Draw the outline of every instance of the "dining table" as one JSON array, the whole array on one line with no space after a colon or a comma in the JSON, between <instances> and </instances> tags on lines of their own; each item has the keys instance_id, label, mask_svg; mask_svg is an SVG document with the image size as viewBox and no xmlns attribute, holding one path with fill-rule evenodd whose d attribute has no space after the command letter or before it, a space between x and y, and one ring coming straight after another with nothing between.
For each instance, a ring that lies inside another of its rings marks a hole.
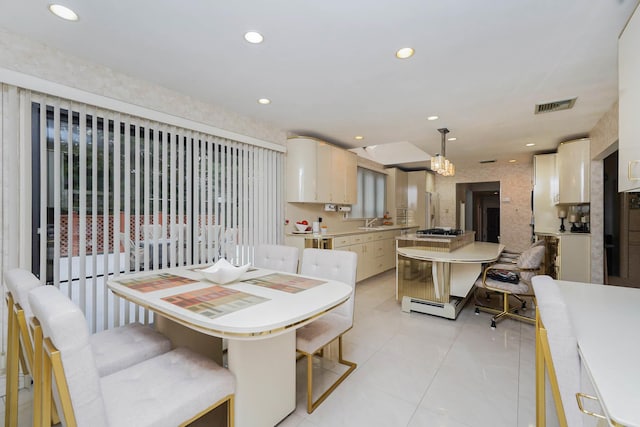
<instances>
[{"instance_id":1,"label":"dining table","mask_svg":"<svg viewBox=\"0 0 640 427\"><path fill-rule=\"evenodd\" d=\"M175 345L185 345L221 362L222 339L228 339L226 360L230 371L235 375L236 383L234 419L237 427L272 427L296 409L296 330L329 312L347 300L353 292L352 287L342 282L256 268L251 268L234 282L222 285L206 280L200 271L209 265L187 266L113 276L106 284L115 295L154 312L155 327L169 337Z\"/></svg>"}]
</instances>

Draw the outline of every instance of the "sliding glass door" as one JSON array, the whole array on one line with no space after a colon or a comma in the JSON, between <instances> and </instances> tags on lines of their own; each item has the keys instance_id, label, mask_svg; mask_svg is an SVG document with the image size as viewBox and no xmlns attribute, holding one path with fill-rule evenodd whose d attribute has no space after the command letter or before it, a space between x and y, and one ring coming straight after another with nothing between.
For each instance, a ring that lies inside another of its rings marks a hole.
<instances>
[{"instance_id":1,"label":"sliding glass door","mask_svg":"<svg viewBox=\"0 0 640 427\"><path fill-rule=\"evenodd\" d=\"M135 320L149 321L149 313L114 298L104 284L109 276L131 271L152 270L173 266L211 263L222 257L239 264L253 261L253 246L259 243L279 243L283 235L283 154L272 150L95 107L31 93L32 186L33 266L43 281L58 286L70 295L85 312L94 331Z\"/></svg>"}]
</instances>

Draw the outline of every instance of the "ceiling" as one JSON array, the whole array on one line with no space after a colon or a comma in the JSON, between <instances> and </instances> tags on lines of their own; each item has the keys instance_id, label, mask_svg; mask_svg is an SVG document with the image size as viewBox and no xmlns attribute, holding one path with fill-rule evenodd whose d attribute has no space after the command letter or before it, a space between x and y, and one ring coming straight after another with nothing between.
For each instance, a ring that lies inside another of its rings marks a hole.
<instances>
[{"instance_id":1,"label":"ceiling","mask_svg":"<svg viewBox=\"0 0 640 427\"><path fill-rule=\"evenodd\" d=\"M71 24L49 13L47 0L1 0L0 27L140 79L144 79L275 126L294 135L316 136L349 149L395 142L408 142L432 155L440 151L440 127L447 127L458 140L447 143L447 156L455 163L493 159L529 161L533 153L554 150L558 142L587 134L617 99L617 38L639 0L495 0L487 1L367 0L315 1L287 0L185 1L171 0L105 1L60 0L79 14L80 20ZM572 110L534 115L534 105L574 97L578 98ZM264 43L257 45L247 43L242 36L251 29L263 33ZM399 60L395 56L396 49L409 46L416 50L411 59ZM259 105L256 100L265 97L271 99L271 105ZM439 120L427 121L429 115L439 115Z\"/></svg>"}]
</instances>

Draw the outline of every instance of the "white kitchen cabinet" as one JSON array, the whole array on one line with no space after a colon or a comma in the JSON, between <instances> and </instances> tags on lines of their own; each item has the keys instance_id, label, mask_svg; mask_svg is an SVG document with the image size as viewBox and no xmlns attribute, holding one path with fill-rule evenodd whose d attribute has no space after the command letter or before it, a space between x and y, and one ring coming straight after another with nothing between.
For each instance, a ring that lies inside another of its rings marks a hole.
<instances>
[{"instance_id":1,"label":"white kitchen cabinet","mask_svg":"<svg viewBox=\"0 0 640 427\"><path fill-rule=\"evenodd\" d=\"M436 193L435 178L435 174L430 172L426 172L426 191L432 193Z\"/></svg>"},{"instance_id":2,"label":"white kitchen cabinet","mask_svg":"<svg viewBox=\"0 0 640 427\"><path fill-rule=\"evenodd\" d=\"M319 169L330 171L330 178L326 181L330 183L331 189L329 197L332 203L347 204L353 204L357 203L357 154L331 146L331 164L322 166L327 169Z\"/></svg>"},{"instance_id":3,"label":"white kitchen cabinet","mask_svg":"<svg viewBox=\"0 0 640 427\"><path fill-rule=\"evenodd\" d=\"M591 277L590 258L591 260L590 234L575 234L564 234L559 237L556 262L557 274L558 280L582 282L591 283Z\"/></svg>"},{"instance_id":4,"label":"white kitchen cabinet","mask_svg":"<svg viewBox=\"0 0 640 427\"><path fill-rule=\"evenodd\" d=\"M356 253L358 257L356 281L361 281L395 267L395 237L401 234L401 230L390 230L386 231L375 231L335 238L334 239L334 249L347 250Z\"/></svg>"},{"instance_id":5,"label":"white kitchen cabinet","mask_svg":"<svg viewBox=\"0 0 640 427\"><path fill-rule=\"evenodd\" d=\"M640 191L640 123L637 116L640 109L640 54L640 11L636 9L620 37L618 45L619 95L619 162L618 191Z\"/></svg>"},{"instance_id":6,"label":"white kitchen cabinet","mask_svg":"<svg viewBox=\"0 0 640 427\"><path fill-rule=\"evenodd\" d=\"M297 137L289 139L287 150L286 185L286 196L288 202L325 203L353 204L357 202L357 160L355 154L331 145L323 141L304 137Z\"/></svg>"},{"instance_id":7,"label":"white kitchen cabinet","mask_svg":"<svg viewBox=\"0 0 640 427\"><path fill-rule=\"evenodd\" d=\"M296 138L288 143L286 161L286 198L288 202L318 202L317 184L318 172L318 168L317 141L306 138Z\"/></svg>"},{"instance_id":8,"label":"white kitchen cabinet","mask_svg":"<svg viewBox=\"0 0 640 427\"><path fill-rule=\"evenodd\" d=\"M558 183L559 204L578 204L590 202L590 140L585 138L577 140L565 142L560 144L557 151L556 164Z\"/></svg>"},{"instance_id":9,"label":"white kitchen cabinet","mask_svg":"<svg viewBox=\"0 0 640 427\"><path fill-rule=\"evenodd\" d=\"M407 206L409 211L413 213L414 223L419 226L420 229L426 228L426 185L426 171L413 171L407 173L408 177L407 182Z\"/></svg>"},{"instance_id":10,"label":"white kitchen cabinet","mask_svg":"<svg viewBox=\"0 0 640 427\"><path fill-rule=\"evenodd\" d=\"M396 209L408 209L408 173L399 169L396 169L396 179L395 183L396 197Z\"/></svg>"},{"instance_id":11,"label":"white kitchen cabinet","mask_svg":"<svg viewBox=\"0 0 640 427\"><path fill-rule=\"evenodd\" d=\"M533 209L535 230L539 232L553 232L557 231L560 225L555 206L559 202L558 185L558 178L556 172L556 153L534 156L534 178Z\"/></svg>"}]
</instances>

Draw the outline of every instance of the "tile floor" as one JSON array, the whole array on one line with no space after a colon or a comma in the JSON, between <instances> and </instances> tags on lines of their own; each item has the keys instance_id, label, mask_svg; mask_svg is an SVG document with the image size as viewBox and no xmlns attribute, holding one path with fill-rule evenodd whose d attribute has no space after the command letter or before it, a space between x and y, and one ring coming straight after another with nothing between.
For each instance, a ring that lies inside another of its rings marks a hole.
<instances>
[{"instance_id":1,"label":"tile floor","mask_svg":"<svg viewBox=\"0 0 640 427\"><path fill-rule=\"evenodd\" d=\"M395 299L395 274L391 271L358 284L356 290L356 311L354 328L345 335L345 358L358 363L358 368L311 414L306 413L306 366L303 359L298 362L297 410L280 423L278 427L391 427L535 427L535 385L534 381L535 331L533 325L507 319L500 322L496 330L490 328L490 315L485 313L475 314L472 300L454 321L417 313L403 313ZM321 379L316 396L337 377L335 364L318 362L314 367L314 375Z\"/></svg>"},{"instance_id":2,"label":"tile floor","mask_svg":"<svg viewBox=\"0 0 640 427\"><path fill-rule=\"evenodd\" d=\"M394 295L395 274L391 271L358 284L356 291L356 311L354 328L345 335L345 358L357 362L359 367L311 414L306 414L306 365L302 359L298 362L297 409L280 423L279 427L447 427L533 427L535 423L534 359L535 337L533 326L508 319L499 323L496 330L490 329L490 315L485 313L475 316L472 301L464 309L456 321L415 313L402 313ZM330 361L318 362L314 366L316 396L340 374L341 367ZM31 425L31 398L29 390L21 390L19 426ZM0 404L0 422L4 422L4 399Z\"/></svg>"}]
</instances>

